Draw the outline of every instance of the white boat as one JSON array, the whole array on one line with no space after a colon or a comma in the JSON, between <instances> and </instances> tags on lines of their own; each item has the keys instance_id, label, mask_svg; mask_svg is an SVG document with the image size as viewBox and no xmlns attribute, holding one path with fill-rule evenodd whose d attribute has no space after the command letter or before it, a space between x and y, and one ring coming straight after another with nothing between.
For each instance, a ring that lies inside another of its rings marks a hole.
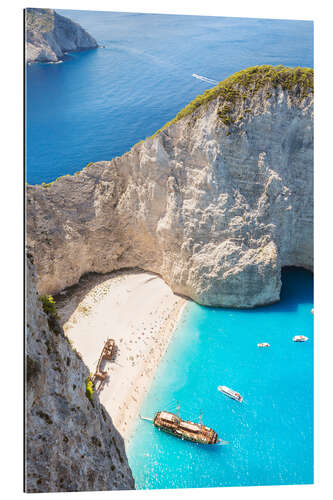
<instances>
[{"instance_id":1,"label":"white boat","mask_svg":"<svg viewBox=\"0 0 333 500\"><path fill-rule=\"evenodd\" d=\"M295 342L304 342L308 340L308 337L301 335L298 335L294 336L292 340Z\"/></svg>"},{"instance_id":2,"label":"white boat","mask_svg":"<svg viewBox=\"0 0 333 500\"><path fill-rule=\"evenodd\" d=\"M222 393L240 402L244 401L243 400L243 397L237 392L225 386L218 386L218 390Z\"/></svg>"},{"instance_id":3,"label":"white boat","mask_svg":"<svg viewBox=\"0 0 333 500\"><path fill-rule=\"evenodd\" d=\"M257 346L260 347L270 347L270 344L266 342L262 342L264 343L258 343Z\"/></svg>"}]
</instances>

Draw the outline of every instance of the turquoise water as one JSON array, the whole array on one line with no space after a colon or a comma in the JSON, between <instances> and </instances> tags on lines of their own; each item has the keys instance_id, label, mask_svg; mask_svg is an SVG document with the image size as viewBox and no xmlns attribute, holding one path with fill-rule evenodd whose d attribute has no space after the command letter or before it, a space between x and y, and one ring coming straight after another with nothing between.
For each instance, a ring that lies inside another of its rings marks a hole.
<instances>
[{"instance_id":1,"label":"turquoise water","mask_svg":"<svg viewBox=\"0 0 333 500\"><path fill-rule=\"evenodd\" d=\"M93 35L104 48L69 55L62 64L34 64L27 67L26 84L26 147L27 181L31 184L51 181L64 174L72 174L91 162L111 159L129 150L133 144L149 136L171 119L196 96L212 86L205 82L192 77L193 73L219 81L233 73L249 66L265 64L313 67L313 23L308 21L291 21L193 16L179 16L67 10L58 12L79 23Z\"/></svg>"},{"instance_id":2,"label":"turquoise water","mask_svg":"<svg viewBox=\"0 0 333 500\"><path fill-rule=\"evenodd\" d=\"M230 443L225 446L205 446L179 440L156 429L148 421L138 421L135 434L128 446L129 461L135 478L137 488L173 488L295 484L308 484L313 482L313 317L313 275L306 271L292 268L283 272L282 300L276 304L251 310L239 310L208 308L191 303L187 306L141 410L142 415L152 417L156 411L163 409L174 410L179 400L181 417L196 420L202 410L204 423L215 429L220 437ZM219 384L233 388L245 396L242 405L216 391ZM291 338L296 334L303 334L310 338L307 343L294 343ZM257 342L270 342L271 348L258 349Z\"/></svg>"}]
</instances>

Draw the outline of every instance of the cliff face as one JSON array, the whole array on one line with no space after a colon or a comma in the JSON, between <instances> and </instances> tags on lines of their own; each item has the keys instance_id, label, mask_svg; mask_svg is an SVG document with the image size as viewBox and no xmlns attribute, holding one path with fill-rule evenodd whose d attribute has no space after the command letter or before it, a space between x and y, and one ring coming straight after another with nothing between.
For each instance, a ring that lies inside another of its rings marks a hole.
<instances>
[{"instance_id":1,"label":"cliff face","mask_svg":"<svg viewBox=\"0 0 333 500\"><path fill-rule=\"evenodd\" d=\"M159 273L174 291L187 296L204 305L250 307L278 300L281 286L280 273L282 266L291 265L313 269L313 73L309 70L294 70L263 67L239 73L192 103L170 124L154 136L134 146L131 151L111 161L91 164L75 175L63 177L47 186L27 186L27 224L28 244L35 258L40 293L55 293L79 280L80 276L89 271L102 273L125 267L137 267Z\"/></svg>"},{"instance_id":2,"label":"cliff face","mask_svg":"<svg viewBox=\"0 0 333 500\"><path fill-rule=\"evenodd\" d=\"M26 62L55 62L63 58L65 52L89 49L98 47L96 40L90 35L78 24L65 17L61 16L51 9L47 9L27 8L25 12L26 36Z\"/></svg>"},{"instance_id":3,"label":"cliff face","mask_svg":"<svg viewBox=\"0 0 333 500\"><path fill-rule=\"evenodd\" d=\"M27 331L26 336L26 463L25 488L27 492L47 492L134 489L134 481L126 457L123 440L115 428L108 414L95 395L92 400L93 406L85 394L88 370L80 358L73 350L59 326L54 325L52 331L37 294L33 266L28 257L27 262L27 283L26 306Z\"/></svg>"}]
</instances>

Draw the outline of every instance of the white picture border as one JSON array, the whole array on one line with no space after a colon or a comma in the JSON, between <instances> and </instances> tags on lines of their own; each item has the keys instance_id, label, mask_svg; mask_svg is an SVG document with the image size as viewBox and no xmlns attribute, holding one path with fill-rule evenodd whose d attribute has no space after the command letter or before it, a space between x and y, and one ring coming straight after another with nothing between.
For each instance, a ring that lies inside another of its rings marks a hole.
<instances>
[{"instance_id":1,"label":"white picture border","mask_svg":"<svg viewBox=\"0 0 333 500\"><path fill-rule=\"evenodd\" d=\"M327 498L331 488L332 414L330 410L332 374L332 338L333 334L331 313L331 254L332 214L331 199L333 162L331 149L332 137L332 72L331 68L332 32L332 19L328 1L280 0L276 2L254 0L231 2L208 0L197 2L186 0L171 0L167 2L146 0L93 0L75 0L48 2L35 0L31 5L19 0L13 0L2 6L1 41L2 65L1 88L2 106L1 135L2 139L1 164L2 179L1 186L1 258L3 274L1 293L1 327L3 361L1 387L1 491L6 499L23 497L23 277L23 39L23 7L45 7L65 9L205 15L240 17L315 20L315 268L315 458L315 485L264 487L248 487L205 489L121 492L72 493L90 498L111 496L115 500L122 498L145 499L170 498L198 499L208 495L212 498L237 499L279 499L302 495L302 499ZM57 498L68 498L68 494L58 493ZM46 494L38 494L38 498L44 498Z\"/></svg>"}]
</instances>

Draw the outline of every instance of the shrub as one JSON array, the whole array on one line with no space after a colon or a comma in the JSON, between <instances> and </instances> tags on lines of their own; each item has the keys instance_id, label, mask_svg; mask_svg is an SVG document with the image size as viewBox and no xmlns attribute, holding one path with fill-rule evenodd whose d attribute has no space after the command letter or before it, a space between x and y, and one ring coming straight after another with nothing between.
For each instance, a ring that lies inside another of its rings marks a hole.
<instances>
[{"instance_id":1,"label":"shrub","mask_svg":"<svg viewBox=\"0 0 333 500\"><path fill-rule=\"evenodd\" d=\"M52 330L55 335L63 335L63 331L58 320L59 318L54 298L50 295L39 296L41 301L43 309L47 316L48 323L50 330Z\"/></svg>"},{"instance_id":2,"label":"shrub","mask_svg":"<svg viewBox=\"0 0 333 500\"><path fill-rule=\"evenodd\" d=\"M40 296L40 298L44 312L48 315L48 317L54 318L58 318L58 315L54 298L50 295L42 295L44 296Z\"/></svg>"},{"instance_id":3,"label":"shrub","mask_svg":"<svg viewBox=\"0 0 333 500\"><path fill-rule=\"evenodd\" d=\"M266 86L275 88L280 87L285 90L296 95L302 99L313 93L313 68L295 68L285 67L282 65L277 66L265 65L247 68L230 76L214 87L205 91L202 95L199 95L177 114L175 118L168 122L151 136L151 138L155 136L172 124L191 114L198 116L198 108L203 105L207 106L209 102L220 97L222 106L218 115L227 126L234 122L230 116L233 108L236 103L252 97L258 90ZM265 97L270 98L270 91ZM245 112L249 112L246 108Z\"/></svg>"},{"instance_id":4,"label":"shrub","mask_svg":"<svg viewBox=\"0 0 333 500\"><path fill-rule=\"evenodd\" d=\"M43 188L48 188L57 181L63 178L67 177L71 177L71 175L70 174L66 174L58 177L54 180L48 183L42 182L41 185Z\"/></svg>"},{"instance_id":5,"label":"shrub","mask_svg":"<svg viewBox=\"0 0 333 500\"><path fill-rule=\"evenodd\" d=\"M67 177L71 177L71 176L70 174L67 174L60 176L55 179L56 180L52 182L55 182L63 178Z\"/></svg>"},{"instance_id":6,"label":"shrub","mask_svg":"<svg viewBox=\"0 0 333 500\"><path fill-rule=\"evenodd\" d=\"M86 391L85 393L91 404L94 406L93 402L93 398L94 388L92 378L92 374L90 374L86 380Z\"/></svg>"}]
</instances>

